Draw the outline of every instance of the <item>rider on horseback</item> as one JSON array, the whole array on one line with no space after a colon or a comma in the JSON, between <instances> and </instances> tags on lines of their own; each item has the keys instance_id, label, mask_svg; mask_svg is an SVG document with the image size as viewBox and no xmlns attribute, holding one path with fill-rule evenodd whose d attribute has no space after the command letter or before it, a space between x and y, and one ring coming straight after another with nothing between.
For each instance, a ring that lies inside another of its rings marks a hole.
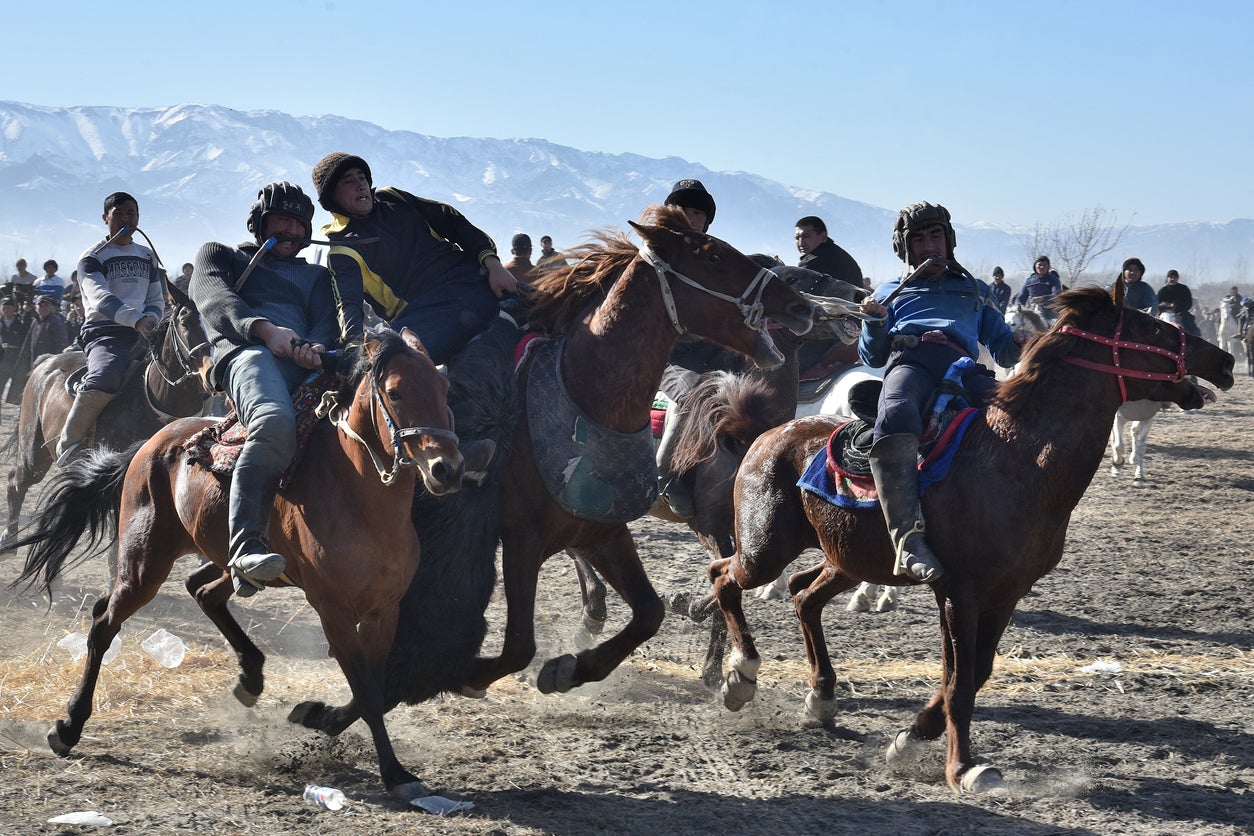
<instances>
[{"instance_id":1,"label":"rider on horseback","mask_svg":"<svg viewBox=\"0 0 1254 836\"><path fill-rule=\"evenodd\" d=\"M330 271L296 256L310 242L314 209L311 199L295 184L280 181L263 187L249 212L247 227L256 240L234 248L215 242L206 243L197 254L189 292L200 312L212 346L214 383L224 389L248 435L232 476L229 497L229 564L237 594L246 598L285 571L284 557L271 551L266 537L279 480L296 452L296 420L291 394L313 370L322 368L322 353L343 338L336 310L342 303L343 333L358 334L361 330L361 296L345 293L341 304Z\"/></svg>"},{"instance_id":2,"label":"rider on horseback","mask_svg":"<svg viewBox=\"0 0 1254 836\"><path fill-rule=\"evenodd\" d=\"M869 460L881 505L897 555L895 572L930 584L945 571L927 544L918 488L918 449L923 429L922 415L927 402L952 365L960 357L976 357L982 342L999 365L1010 366L1017 362L1027 335L1013 333L1002 318L985 282L977 280L953 260L956 239L949 212L941 205L917 202L900 211L893 234L894 251L909 266L902 278L884 283L862 306L863 312L884 319L865 322L858 348L863 362L872 367L886 366ZM996 385L991 373L977 365L962 378L970 400L977 403Z\"/></svg>"},{"instance_id":3,"label":"rider on horseback","mask_svg":"<svg viewBox=\"0 0 1254 836\"><path fill-rule=\"evenodd\" d=\"M79 450L102 412L121 390L130 361L131 350L141 335L147 339L158 325L164 309L164 297L160 271L155 254L148 248L133 241L132 237L138 228L139 208L135 198L124 192L115 192L105 199L102 217L110 233L105 240L85 252L79 261L77 271L83 295L85 318L80 340L84 348L87 371L63 426L56 450L58 465L63 465Z\"/></svg>"},{"instance_id":4,"label":"rider on horseback","mask_svg":"<svg viewBox=\"0 0 1254 836\"><path fill-rule=\"evenodd\" d=\"M1051 269L1051 263L1048 256L1040 255L1034 263L1033 273L1028 276L1023 287L1015 300L1020 307L1029 307L1037 311L1051 323L1056 317L1047 305L1062 289L1059 275Z\"/></svg>"},{"instance_id":5,"label":"rider on horseback","mask_svg":"<svg viewBox=\"0 0 1254 836\"><path fill-rule=\"evenodd\" d=\"M1158 310L1163 312L1170 311L1179 315L1182 329L1189 334L1200 338L1201 334L1191 310L1193 306L1193 299L1190 287L1179 282L1179 274L1177 270L1171 268L1166 275L1166 283L1157 293Z\"/></svg>"}]
</instances>

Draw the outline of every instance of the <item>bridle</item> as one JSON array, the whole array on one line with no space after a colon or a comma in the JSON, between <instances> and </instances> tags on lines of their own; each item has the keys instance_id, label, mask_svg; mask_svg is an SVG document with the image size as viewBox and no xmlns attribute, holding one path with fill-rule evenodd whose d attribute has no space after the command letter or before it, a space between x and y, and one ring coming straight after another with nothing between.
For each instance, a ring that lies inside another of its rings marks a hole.
<instances>
[{"instance_id":1,"label":"bridle","mask_svg":"<svg viewBox=\"0 0 1254 836\"><path fill-rule=\"evenodd\" d=\"M663 301L672 325L681 335L687 332L681 323L667 276L671 276L688 285L707 294L736 305L742 315L745 326L753 330L761 330L765 314L762 297L769 282L779 277L773 271L761 267L740 297L734 297L711 289L677 271L644 243L639 248L639 256L654 268L658 275Z\"/></svg>"},{"instance_id":2,"label":"bridle","mask_svg":"<svg viewBox=\"0 0 1254 836\"><path fill-rule=\"evenodd\" d=\"M378 427L377 412L381 412L388 431L388 440L385 444L393 449L393 458L390 469L385 465L383 460L368 442L348 425L348 408L339 408L329 414L332 424L363 446L369 455L383 485L391 486L402 469L416 467L418 462L405 452L406 439L417 436L427 436L451 440L456 446L460 441L455 432L441 428L418 426L397 429L397 424L379 391L380 385L376 375L372 374L372 400L377 409L370 408L371 424L376 436L383 442L383 436ZM450 422L453 417L450 410Z\"/></svg>"},{"instance_id":3,"label":"bridle","mask_svg":"<svg viewBox=\"0 0 1254 836\"><path fill-rule=\"evenodd\" d=\"M1060 326L1058 331L1111 347L1113 364L1108 365L1073 356L1066 356L1061 359L1071 364L1116 376L1118 380L1122 404L1128 401L1125 378L1179 382L1187 377L1185 358L1187 334L1180 328L1180 350L1176 352L1157 346L1120 339L1123 323L1123 312L1121 308L1115 331L1112 337L1087 332L1069 325ZM1174 361L1177 367L1174 373L1127 369L1120 364L1120 349L1145 352L1164 356Z\"/></svg>"},{"instance_id":4,"label":"bridle","mask_svg":"<svg viewBox=\"0 0 1254 836\"><path fill-rule=\"evenodd\" d=\"M154 353L153 360L150 365L155 366L162 379L170 386L178 386L190 377L199 377L198 358L203 361L210 351L208 339L194 346L190 346L178 328L178 318L186 308L182 306L176 306L166 330L166 339L173 340L175 357L183 373L176 379L170 379L158 352Z\"/></svg>"}]
</instances>

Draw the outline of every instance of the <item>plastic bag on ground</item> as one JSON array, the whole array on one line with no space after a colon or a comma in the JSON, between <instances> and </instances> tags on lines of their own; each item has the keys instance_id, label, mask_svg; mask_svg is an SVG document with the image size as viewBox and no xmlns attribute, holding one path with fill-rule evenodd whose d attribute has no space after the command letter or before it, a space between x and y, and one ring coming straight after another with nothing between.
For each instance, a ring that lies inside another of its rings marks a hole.
<instances>
[{"instance_id":1,"label":"plastic bag on ground","mask_svg":"<svg viewBox=\"0 0 1254 836\"><path fill-rule=\"evenodd\" d=\"M168 632L163 627L154 632L141 643L141 647L159 664L167 668L177 668L184 659L187 648L183 641L177 636Z\"/></svg>"}]
</instances>

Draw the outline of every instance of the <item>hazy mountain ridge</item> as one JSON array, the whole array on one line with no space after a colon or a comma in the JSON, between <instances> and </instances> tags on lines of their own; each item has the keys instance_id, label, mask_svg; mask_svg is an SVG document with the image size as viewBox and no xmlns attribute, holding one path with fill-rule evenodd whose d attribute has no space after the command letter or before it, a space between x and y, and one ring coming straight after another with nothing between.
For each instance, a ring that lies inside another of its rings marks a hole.
<instances>
[{"instance_id":1,"label":"hazy mountain ridge","mask_svg":"<svg viewBox=\"0 0 1254 836\"><path fill-rule=\"evenodd\" d=\"M791 238L794 220L809 213L823 217L833 238L853 254L867 274L881 280L900 269L891 251L891 227L896 212L810 189L787 186L744 171L714 172L681 159L582 151L537 139L438 138L331 115L297 117L274 110L242 112L218 106L186 104L160 108L44 107L0 101L0 256L7 272L19 255L28 259L34 272L46 257L58 258L66 275L81 252L103 235L99 204L107 193L120 189L135 193L141 203L141 223L170 267L191 259L199 245L211 239L234 243L248 238L243 221L259 187L272 180L289 179L311 192L310 169L326 152L341 150L359 154L370 162L377 185L392 185L454 205L495 238L504 256L514 231L552 235L559 248L579 242L593 229L624 226L648 204L663 200L673 182L688 176L701 179L719 202L713 232L746 251L773 252L796 264ZM1199 281L1236 281L1254 247L1254 219L1221 224L1199 223L1133 227L1112 262L1134 253L1146 261L1152 278L1172 266ZM959 259L982 276L1001 263L1015 286L1025 267L1021 229L980 222L958 227ZM319 208L316 226L330 218ZM1096 274L1117 268L1100 262Z\"/></svg>"}]
</instances>

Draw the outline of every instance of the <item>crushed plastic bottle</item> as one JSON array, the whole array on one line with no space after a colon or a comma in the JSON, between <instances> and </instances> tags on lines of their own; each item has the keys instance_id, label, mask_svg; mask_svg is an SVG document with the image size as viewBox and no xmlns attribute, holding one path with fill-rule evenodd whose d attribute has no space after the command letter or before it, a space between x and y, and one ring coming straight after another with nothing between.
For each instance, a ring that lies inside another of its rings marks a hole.
<instances>
[{"instance_id":1,"label":"crushed plastic bottle","mask_svg":"<svg viewBox=\"0 0 1254 836\"><path fill-rule=\"evenodd\" d=\"M77 662L86 656L88 636L80 632L71 632L57 642L57 646L69 653L73 661ZM102 659L102 664L107 665L113 662L119 654L121 649L121 643L120 636L115 636Z\"/></svg>"},{"instance_id":2,"label":"crushed plastic bottle","mask_svg":"<svg viewBox=\"0 0 1254 836\"><path fill-rule=\"evenodd\" d=\"M141 643L141 647L159 664L164 667L172 669L178 667L184 659L187 648L183 641L163 628L159 628Z\"/></svg>"},{"instance_id":3,"label":"crushed plastic bottle","mask_svg":"<svg viewBox=\"0 0 1254 836\"><path fill-rule=\"evenodd\" d=\"M346 802L346 798L340 790L334 788L311 785L307 785L303 794L304 800L317 806L333 811L341 810Z\"/></svg>"}]
</instances>

